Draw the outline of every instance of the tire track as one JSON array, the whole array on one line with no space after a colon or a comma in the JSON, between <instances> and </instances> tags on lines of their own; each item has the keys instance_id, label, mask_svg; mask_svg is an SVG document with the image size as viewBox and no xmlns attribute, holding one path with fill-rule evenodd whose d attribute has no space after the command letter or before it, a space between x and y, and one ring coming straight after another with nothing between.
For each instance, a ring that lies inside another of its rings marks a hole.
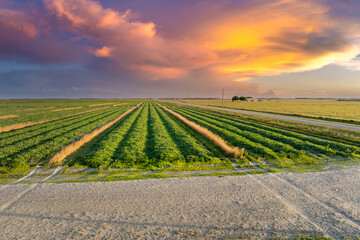
<instances>
[{"instance_id":1,"label":"tire track","mask_svg":"<svg viewBox=\"0 0 360 240\"><path fill-rule=\"evenodd\" d=\"M350 216L344 211L340 209L328 202L326 202L314 196L310 193L304 189L300 187L289 179L280 177L270 173L270 175L279 180L290 185L295 189L310 199L314 202L321 205L322 206L327 209L335 212L343 217L346 222L351 225L355 227L360 231L360 220L356 219L351 216Z\"/></svg>"},{"instance_id":2,"label":"tire track","mask_svg":"<svg viewBox=\"0 0 360 240\"><path fill-rule=\"evenodd\" d=\"M41 166L37 166L36 168L31 171L25 176L19 179L12 183L4 185L0 187L0 191L7 188L11 186L19 183L24 181L32 176L37 173L37 172L40 167Z\"/></svg>"},{"instance_id":3,"label":"tire track","mask_svg":"<svg viewBox=\"0 0 360 240\"><path fill-rule=\"evenodd\" d=\"M276 188L276 194L281 195L284 199L289 199L289 195L290 196L298 195L295 198L298 200L303 198L303 202L299 201L302 203L308 202L312 203L313 208L318 208L322 213L326 212L329 218L325 220L329 221L326 224L324 220L317 220L319 225L325 224L324 225L329 228L339 228L335 226L331 220L341 222L342 224L345 223L352 228L351 231L355 232L360 232L360 221L348 215L343 211L335 207L330 204L323 201L307 192L299 187L288 179L284 179L278 176L273 173L266 174L271 177L276 182L274 183L268 182L266 185L275 190ZM309 209L303 209L303 211L307 211L312 214L314 219L319 218ZM259 170L263 170L255 164L251 163L255 168ZM279 183L283 185L282 187L279 187ZM288 193L291 191L292 195ZM339 229L342 230L342 228Z\"/></svg>"},{"instance_id":4,"label":"tire track","mask_svg":"<svg viewBox=\"0 0 360 240\"><path fill-rule=\"evenodd\" d=\"M16 202L20 200L30 192L40 185L41 184L47 181L58 174L62 169L62 167L57 167L53 172L52 174L43 179L37 183L29 185L29 187L25 190L21 192L16 195L9 201L5 203L0 206L0 213L2 213L13 206ZM29 178L37 172L35 168L30 176L28 175L22 179L19 179L17 182L18 184L20 180L23 181Z\"/></svg>"},{"instance_id":5,"label":"tire track","mask_svg":"<svg viewBox=\"0 0 360 240\"><path fill-rule=\"evenodd\" d=\"M319 225L316 223L306 214L300 209L289 202L286 198L279 194L274 190L269 187L264 183L253 176L242 170L237 163L232 163L232 164L237 170L247 174L244 176L247 176L256 182L264 188L269 192L273 194L276 197L290 210L296 213L303 218L308 222L318 231L323 233L326 237L330 237L333 238L329 232L324 229Z\"/></svg>"}]
</instances>

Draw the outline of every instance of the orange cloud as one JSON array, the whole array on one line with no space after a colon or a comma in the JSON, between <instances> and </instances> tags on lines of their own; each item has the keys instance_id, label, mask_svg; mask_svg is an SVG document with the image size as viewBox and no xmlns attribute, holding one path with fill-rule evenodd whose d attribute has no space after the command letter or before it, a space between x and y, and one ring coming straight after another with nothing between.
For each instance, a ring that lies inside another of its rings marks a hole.
<instances>
[{"instance_id":1,"label":"orange cloud","mask_svg":"<svg viewBox=\"0 0 360 240\"><path fill-rule=\"evenodd\" d=\"M94 50L93 53L95 56L100 57L109 57L112 51L112 48L105 46L99 49Z\"/></svg>"},{"instance_id":2,"label":"orange cloud","mask_svg":"<svg viewBox=\"0 0 360 240\"><path fill-rule=\"evenodd\" d=\"M35 38L37 36L38 32L34 24L31 23L30 18L30 17L18 11L6 9L0 9L0 28L3 31L2 38L10 38L15 41L22 40L24 39L22 39L17 38L21 35L24 38L31 39Z\"/></svg>"},{"instance_id":3,"label":"orange cloud","mask_svg":"<svg viewBox=\"0 0 360 240\"><path fill-rule=\"evenodd\" d=\"M176 39L166 37L166 33L159 32L155 23L139 21L130 11L122 12L103 8L98 2L90 0L44 0L45 6L56 14L62 26L86 38L96 42L101 47L89 51L96 56L108 58L130 71L141 72L142 78L152 80L182 78L193 71L202 68L207 68L216 74L223 75L225 79L242 80L247 80L256 76L275 75L287 72L297 72L317 69L329 64L347 62L359 54L359 47L351 41L359 34L359 27L354 23L344 20L332 18L329 14L329 8L319 2L307 0L293 0L263 1L245 6L234 3L227 8L221 9L209 18L203 19L194 18L194 25L188 30L188 38L180 37ZM206 11L208 5L205 0L202 11Z\"/></svg>"},{"instance_id":4,"label":"orange cloud","mask_svg":"<svg viewBox=\"0 0 360 240\"><path fill-rule=\"evenodd\" d=\"M56 13L63 26L85 37L95 41L104 46L100 49L90 50L90 52L99 57L107 57L114 60L121 66L131 70L135 69L143 72L142 76L151 80L160 79L170 79L184 76L188 70L201 67L211 62L215 55L214 53L208 51L203 47L190 41L182 40L172 40L161 37L157 32L155 24L151 22L142 22L135 20L130 11L122 13L109 9L105 9L97 2L89 0L45 0L46 7Z\"/></svg>"},{"instance_id":5,"label":"orange cloud","mask_svg":"<svg viewBox=\"0 0 360 240\"><path fill-rule=\"evenodd\" d=\"M174 79L181 78L186 76L188 72L185 70L181 68L167 67L160 67L149 65L136 65L132 67L133 68L131 69L138 73L137 74L139 77L144 78L149 80L170 79Z\"/></svg>"},{"instance_id":6,"label":"orange cloud","mask_svg":"<svg viewBox=\"0 0 360 240\"><path fill-rule=\"evenodd\" d=\"M353 58L359 53L359 48L351 42L357 32L346 31L354 24L329 17L327 7L313 1L284 0L273 3L254 6L239 13L238 9L226 13L226 16L215 17L211 22L211 28L199 32L198 37L205 41L208 49L217 53L220 60L216 67L219 72L232 75L239 80L245 80L255 76L274 75L286 72L296 72L316 69L329 64ZM205 29L201 24L199 28Z\"/></svg>"}]
</instances>

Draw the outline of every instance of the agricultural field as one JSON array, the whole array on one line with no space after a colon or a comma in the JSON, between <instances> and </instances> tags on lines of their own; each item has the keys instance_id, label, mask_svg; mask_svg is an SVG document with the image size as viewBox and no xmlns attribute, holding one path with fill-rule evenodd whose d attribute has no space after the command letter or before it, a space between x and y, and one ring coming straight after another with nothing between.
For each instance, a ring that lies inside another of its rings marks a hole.
<instances>
[{"instance_id":1,"label":"agricultural field","mask_svg":"<svg viewBox=\"0 0 360 240\"><path fill-rule=\"evenodd\" d=\"M281 127L276 127L223 113L163 102L149 101L108 101L96 102L82 101L77 104L71 101L42 103L37 109L48 108L49 105L57 105L57 109L66 109L81 106L82 112L72 112L68 115L55 117L51 114L58 112L47 112L48 120L43 120L0 133L0 171L3 176L21 176L37 166L47 167L63 165L63 174L68 177L58 177L58 181L83 180L114 180L159 177L171 177L211 175L240 175L246 172L259 173L274 171L313 169L335 163L354 163L360 159L360 147L356 143L340 141L342 139L326 139L320 136L311 136L311 132L297 132ZM84 173L88 173L92 176L83 177ZM58 111L59 112L79 110L77 109ZM243 169L240 173L236 168Z\"/></svg>"},{"instance_id":2,"label":"agricultural field","mask_svg":"<svg viewBox=\"0 0 360 240\"><path fill-rule=\"evenodd\" d=\"M102 167L109 166L119 168L179 167L187 165L216 164L222 163L222 159L226 158L212 143L192 130L158 106L153 103L144 103L138 108L117 124L112 129L86 148L82 150L85 153L77 155L70 163L93 167Z\"/></svg>"},{"instance_id":3,"label":"agricultural field","mask_svg":"<svg viewBox=\"0 0 360 240\"><path fill-rule=\"evenodd\" d=\"M98 109L94 111L87 111L80 114L71 114L64 117L53 119L54 116L50 113L47 116L49 121L45 121L35 122L31 125L0 133L0 171L4 173L13 172L21 172L26 171L39 164L47 163L50 157L52 156L63 147L75 141L85 134L90 132L115 117L124 112L137 102L127 104L113 105L110 107Z\"/></svg>"},{"instance_id":4,"label":"agricultural field","mask_svg":"<svg viewBox=\"0 0 360 240\"><path fill-rule=\"evenodd\" d=\"M133 101L115 100L111 99L103 100L90 100L86 99L82 100L72 100L67 100L0 100L0 132L12 130L12 127L23 127L31 124L54 119L67 117L71 115L80 114L88 112L95 111L111 107L128 102L132 102Z\"/></svg>"},{"instance_id":5,"label":"agricultural field","mask_svg":"<svg viewBox=\"0 0 360 240\"><path fill-rule=\"evenodd\" d=\"M48 119L0 132L0 207L2 231L0 237L6 239L13 235L17 238L41 236L46 239L59 238L72 239L97 238L107 238L109 232L115 232L119 238L147 238L214 239L228 238L259 239L358 239L359 224L358 197L360 146L356 139L348 140L348 135L340 135L331 139L325 137L330 133L323 129L311 130L297 123L268 122L244 115L203 109L166 102L146 100L123 101L109 104L99 103L87 103L82 106L96 105L94 111L77 112L62 117L49 115ZM59 104L58 109L71 108L68 104ZM291 130L297 126L301 131Z\"/></svg>"},{"instance_id":6,"label":"agricultural field","mask_svg":"<svg viewBox=\"0 0 360 240\"><path fill-rule=\"evenodd\" d=\"M218 113L213 113L185 106L178 106L169 104L170 108L187 118L207 128L221 137L235 147L245 148L245 155L247 160L260 163L270 163L281 168L296 165L319 164L330 161L345 159L358 159L360 156L360 148L357 146L346 144L335 141L331 141L295 132L277 128L258 123L251 122Z\"/></svg>"},{"instance_id":7,"label":"agricultural field","mask_svg":"<svg viewBox=\"0 0 360 240\"><path fill-rule=\"evenodd\" d=\"M332 121L348 122L349 123L360 124L360 101L346 101L328 100L330 99L322 100L309 99L307 100L279 100L271 99L269 100L265 99L261 102L243 102L239 101L233 102L227 99L224 102L224 107L242 110L258 111L259 112L279 114L284 115L318 119ZM183 102L202 105L221 107L223 101L219 100L182 100Z\"/></svg>"}]
</instances>

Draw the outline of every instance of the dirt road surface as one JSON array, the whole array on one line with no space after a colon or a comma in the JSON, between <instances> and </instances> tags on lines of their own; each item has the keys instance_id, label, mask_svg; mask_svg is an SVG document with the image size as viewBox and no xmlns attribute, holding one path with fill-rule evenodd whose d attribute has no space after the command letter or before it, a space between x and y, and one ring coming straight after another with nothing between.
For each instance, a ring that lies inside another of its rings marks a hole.
<instances>
[{"instance_id":1,"label":"dirt road surface","mask_svg":"<svg viewBox=\"0 0 360 240\"><path fill-rule=\"evenodd\" d=\"M292 238L298 235L322 234L335 239L360 236L360 165L347 169L324 172L298 173L284 173L236 176L156 179L110 182L94 182L53 184L40 182L36 184L12 184L0 190L0 239L170 239L220 239L224 238L267 239L271 237L287 237Z\"/></svg>"}]
</instances>

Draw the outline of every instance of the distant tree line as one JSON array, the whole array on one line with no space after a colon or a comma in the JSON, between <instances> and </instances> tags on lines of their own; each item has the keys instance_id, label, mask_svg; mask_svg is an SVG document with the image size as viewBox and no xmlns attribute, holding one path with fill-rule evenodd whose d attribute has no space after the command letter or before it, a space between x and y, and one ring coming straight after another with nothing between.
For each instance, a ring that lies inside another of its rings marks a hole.
<instances>
[{"instance_id":1,"label":"distant tree line","mask_svg":"<svg viewBox=\"0 0 360 240\"><path fill-rule=\"evenodd\" d=\"M232 99L233 103L235 101L247 101L247 100L252 98L253 97L248 97L242 96L238 97L240 96L234 96Z\"/></svg>"}]
</instances>

